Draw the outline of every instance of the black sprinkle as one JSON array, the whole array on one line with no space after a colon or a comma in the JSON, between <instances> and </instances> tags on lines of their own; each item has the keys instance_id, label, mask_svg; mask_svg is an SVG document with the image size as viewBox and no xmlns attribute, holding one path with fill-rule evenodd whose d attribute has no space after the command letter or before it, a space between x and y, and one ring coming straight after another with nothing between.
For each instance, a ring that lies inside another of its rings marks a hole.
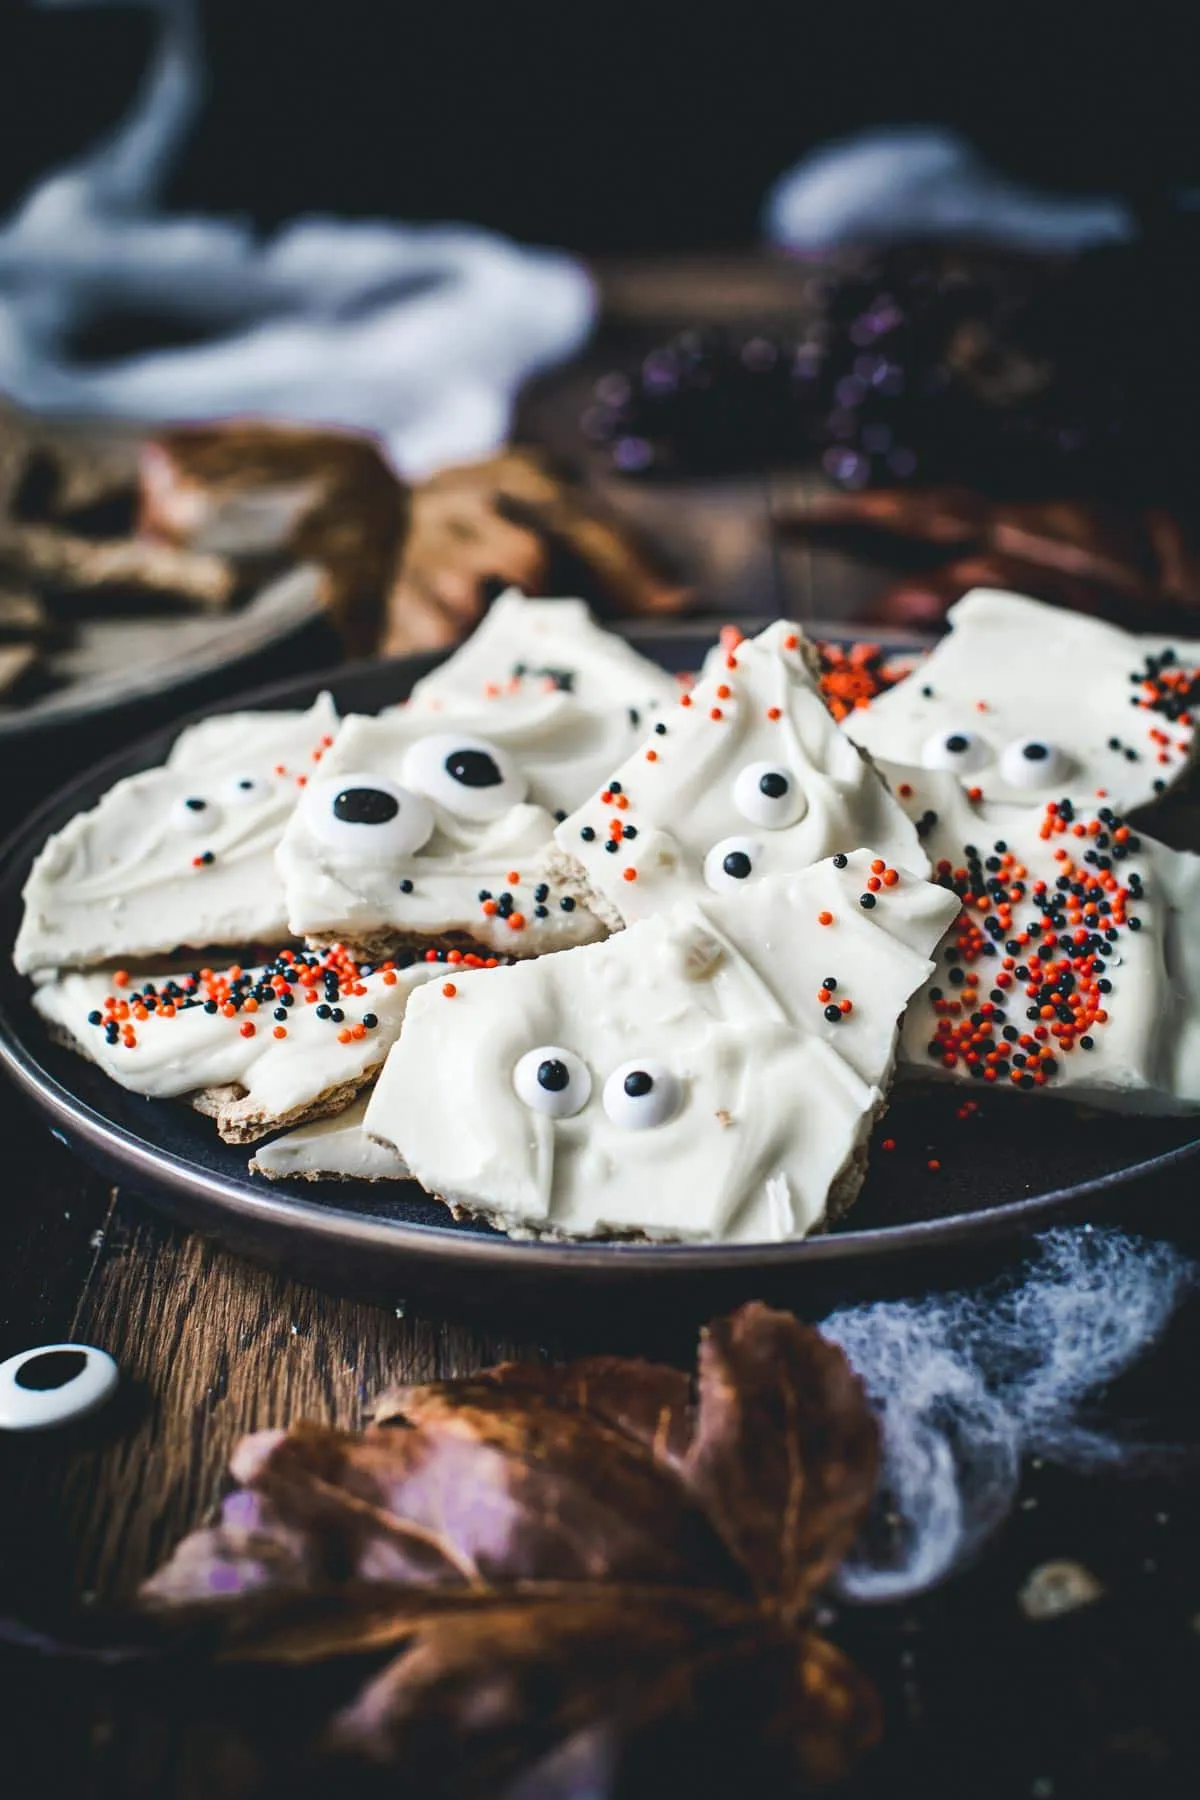
<instances>
[{"instance_id":1,"label":"black sprinkle","mask_svg":"<svg viewBox=\"0 0 1200 1800\"><path fill-rule=\"evenodd\" d=\"M580 836L583 841L587 842L591 842L595 839L596 833L594 828L590 826L583 826L580 831Z\"/></svg>"},{"instance_id":2,"label":"black sprinkle","mask_svg":"<svg viewBox=\"0 0 1200 1800\"><path fill-rule=\"evenodd\" d=\"M835 867L841 869L846 867L848 863L848 857L843 853L836 853L832 859L833 863Z\"/></svg>"},{"instance_id":3,"label":"black sprinkle","mask_svg":"<svg viewBox=\"0 0 1200 1800\"><path fill-rule=\"evenodd\" d=\"M572 896L563 896L559 903L561 910L569 913L575 909L576 902Z\"/></svg>"},{"instance_id":4,"label":"black sprinkle","mask_svg":"<svg viewBox=\"0 0 1200 1800\"><path fill-rule=\"evenodd\" d=\"M399 885L401 893L406 894L412 893L413 889L413 884L412 880L408 878L403 878Z\"/></svg>"},{"instance_id":5,"label":"black sprinkle","mask_svg":"<svg viewBox=\"0 0 1200 1800\"><path fill-rule=\"evenodd\" d=\"M840 1008L837 1004L831 1003L824 1007L824 1016L827 1021L831 1023L839 1023L843 1017Z\"/></svg>"},{"instance_id":6,"label":"black sprinkle","mask_svg":"<svg viewBox=\"0 0 1200 1800\"><path fill-rule=\"evenodd\" d=\"M876 896L870 892L861 894L859 903L861 907L867 910L873 909L876 905Z\"/></svg>"}]
</instances>

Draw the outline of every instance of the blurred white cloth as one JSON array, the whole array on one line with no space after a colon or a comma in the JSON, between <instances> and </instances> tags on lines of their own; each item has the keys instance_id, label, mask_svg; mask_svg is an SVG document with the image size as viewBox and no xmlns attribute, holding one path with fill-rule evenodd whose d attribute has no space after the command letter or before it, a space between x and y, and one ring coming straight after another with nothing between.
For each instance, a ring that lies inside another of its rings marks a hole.
<instances>
[{"instance_id":1,"label":"blurred white cloth","mask_svg":"<svg viewBox=\"0 0 1200 1800\"><path fill-rule=\"evenodd\" d=\"M595 315L595 291L583 267L564 255L521 248L482 230L304 218L263 244L241 223L158 214L156 196L202 97L204 74L193 0L142 0L163 16L159 44L142 93L111 139L38 184L0 232L0 390L30 409L165 421L256 414L369 430L380 436L401 473L411 476L490 452L506 438L516 390L532 373L570 356L587 337ZM169 314L197 331L196 345L151 350L96 364L72 361L69 347L92 322L134 309ZM41 5L106 4L109 0L34 0Z\"/></svg>"},{"instance_id":2,"label":"blurred white cloth","mask_svg":"<svg viewBox=\"0 0 1200 1800\"><path fill-rule=\"evenodd\" d=\"M778 181L767 198L764 217L766 234L782 247L816 253L859 243L882 245L909 239L964 238L1032 251L1071 250L1131 238L1134 228L1128 209L1114 198L1075 198L1044 193L1017 184L989 169L968 143L950 131L936 127L916 126L877 129L818 148Z\"/></svg>"}]
</instances>

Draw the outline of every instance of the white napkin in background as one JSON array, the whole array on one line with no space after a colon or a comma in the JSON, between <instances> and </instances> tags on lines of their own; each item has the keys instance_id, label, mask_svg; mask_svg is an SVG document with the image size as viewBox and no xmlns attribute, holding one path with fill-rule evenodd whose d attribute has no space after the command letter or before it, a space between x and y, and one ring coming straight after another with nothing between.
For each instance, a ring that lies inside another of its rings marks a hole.
<instances>
[{"instance_id":1,"label":"white napkin in background","mask_svg":"<svg viewBox=\"0 0 1200 1800\"><path fill-rule=\"evenodd\" d=\"M155 199L203 97L204 71L194 0L142 0L163 16L159 42L140 97L115 133L77 162L41 180L0 231L0 391L31 410L160 420L197 420L246 413L364 429L379 434L399 470L410 477L491 452L506 439L515 394L530 374L573 355L589 334L597 307L592 283L582 266L563 254L525 249L477 228L305 219L287 226L265 244L240 223L158 213ZM85 365L71 362L67 345L92 321L132 308L168 313L195 326L202 342ZM108 4L108 0L33 0L40 5Z\"/></svg>"}]
</instances>

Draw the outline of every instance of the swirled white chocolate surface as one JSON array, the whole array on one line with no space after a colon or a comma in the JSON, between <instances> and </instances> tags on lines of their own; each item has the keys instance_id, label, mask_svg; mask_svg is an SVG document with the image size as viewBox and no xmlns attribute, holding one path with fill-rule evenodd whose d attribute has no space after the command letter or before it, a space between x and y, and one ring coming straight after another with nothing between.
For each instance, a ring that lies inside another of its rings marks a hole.
<instances>
[{"instance_id":1,"label":"swirled white chocolate surface","mask_svg":"<svg viewBox=\"0 0 1200 1800\"><path fill-rule=\"evenodd\" d=\"M982 1092L998 1086L1141 1112L1186 1112L1200 1107L1200 856L1170 849L1131 826L1104 801L1078 806L1066 799L1037 808L971 802L952 775L886 765L899 797L917 823L935 867L934 878L955 893L962 911L937 954L937 969L909 1007L902 1029L902 1059L917 1072L963 1080Z\"/></svg>"},{"instance_id":2,"label":"swirled white chocolate surface","mask_svg":"<svg viewBox=\"0 0 1200 1800\"><path fill-rule=\"evenodd\" d=\"M200 1109L216 1115L222 1135L235 1142L251 1141L278 1126L305 1118L324 1104L343 1106L379 1066L399 1033L411 990L443 970L424 962L406 970L364 968L342 953L306 954L287 951L266 965L147 980L120 972L71 973L35 989L34 1004L39 1013L118 1084L145 1097L199 1097Z\"/></svg>"},{"instance_id":3,"label":"swirled white chocolate surface","mask_svg":"<svg viewBox=\"0 0 1200 1800\"><path fill-rule=\"evenodd\" d=\"M564 692L592 714L623 714L635 731L656 708L673 703L678 691L677 683L656 664L643 657L623 639L599 626L584 602L578 599L529 599L515 588L499 596L472 635L449 659L414 686L409 705L423 712L476 711L482 701L502 693Z\"/></svg>"},{"instance_id":4,"label":"swirled white chocolate surface","mask_svg":"<svg viewBox=\"0 0 1200 1800\"><path fill-rule=\"evenodd\" d=\"M567 696L557 694L496 703L487 713L440 720L399 708L378 718L348 717L289 824L276 856L292 932L311 937L339 937L374 948L459 935L508 955L528 956L596 939L605 930L588 911L550 879L545 866L553 846L553 816L532 798L541 790L525 756L532 737L546 756L558 735L551 716L567 707L586 733L591 723Z\"/></svg>"},{"instance_id":5,"label":"swirled white chocolate surface","mask_svg":"<svg viewBox=\"0 0 1200 1800\"><path fill-rule=\"evenodd\" d=\"M877 759L951 773L984 799L1038 807L1065 794L1083 805L1106 804L1123 813L1153 801L1179 781L1190 765L1194 739L1192 708L1200 703L1200 644L1133 635L1107 623L1004 591L977 589L967 594L948 614L952 629L911 675L848 717L845 730Z\"/></svg>"},{"instance_id":6,"label":"swirled white chocolate surface","mask_svg":"<svg viewBox=\"0 0 1200 1800\"><path fill-rule=\"evenodd\" d=\"M79 814L49 840L34 864L24 892L25 911L14 954L16 967L25 972L163 955L177 948L278 941L286 932L283 892L274 867L274 852L302 788L337 730L337 714L327 694L305 712L235 713L215 716L181 732L165 765L119 781L90 811Z\"/></svg>"},{"instance_id":7,"label":"swirled white chocolate surface","mask_svg":"<svg viewBox=\"0 0 1200 1800\"><path fill-rule=\"evenodd\" d=\"M249 1164L250 1171L273 1180L407 1180L408 1170L393 1149L367 1136L363 1124L368 1097L362 1095L343 1112L315 1120L259 1146Z\"/></svg>"},{"instance_id":8,"label":"swirled white chocolate surface","mask_svg":"<svg viewBox=\"0 0 1200 1800\"><path fill-rule=\"evenodd\" d=\"M802 1236L853 1196L862 1174L860 1153L891 1072L899 1012L930 971L929 953L956 912L956 900L925 881L901 874L888 884L884 859L860 852L753 885L744 894L683 903L595 946L432 984L413 998L405 1028L367 1105L366 1130L393 1147L427 1190L516 1232L584 1236L613 1232L698 1240L761 1241Z\"/></svg>"},{"instance_id":9,"label":"swirled white chocolate surface","mask_svg":"<svg viewBox=\"0 0 1200 1800\"><path fill-rule=\"evenodd\" d=\"M762 876L795 872L833 853L873 845L881 856L920 874L928 865L912 827L870 764L832 718L809 671L804 640L793 625L778 621L753 640L743 640L709 663L710 672L653 727L637 749L555 833L558 846L586 874L586 885L619 920L634 922L680 900L744 891Z\"/></svg>"}]
</instances>

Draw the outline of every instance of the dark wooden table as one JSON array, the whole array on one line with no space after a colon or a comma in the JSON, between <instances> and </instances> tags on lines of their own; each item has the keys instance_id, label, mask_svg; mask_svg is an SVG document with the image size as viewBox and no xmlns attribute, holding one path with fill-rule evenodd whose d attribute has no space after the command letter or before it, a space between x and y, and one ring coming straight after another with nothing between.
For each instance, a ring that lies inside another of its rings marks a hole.
<instances>
[{"instance_id":1,"label":"dark wooden table","mask_svg":"<svg viewBox=\"0 0 1200 1800\"><path fill-rule=\"evenodd\" d=\"M688 1361L693 1332L659 1319L543 1331L516 1317L500 1332L423 1310L418 1297L404 1314L286 1280L162 1222L136 1194L112 1189L72 1157L7 1088L0 1090L5 1172L0 1220L0 1358L38 1344L73 1338L109 1349L125 1375L120 1400L86 1427L32 1438L0 1433L0 1609L40 1619L80 1592L101 1601L127 1594L219 1499L229 1450L243 1432L306 1417L356 1426L371 1395L390 1382L459 1374L500 1358L631 1346ZM854 1791L966 1796L1164 1796L1185 1792L1194 1769L1195 1724L1184 1684L1200 1643L1200 1558L1183 1515L1195 1499L1197 1308L1191 1307L1147 1366L1121 1384L1108 1405L1176 1447L1149 1476L1068 1476L1040 1466L1028 1469L1017 1510L974 1568L913 1605L843 1613L831 1627L877 1675L889 1709L888 1743ZM774 504L798 491L793 477L637 490L623 498L697 575L706 609L735 617L786 611L804 620L851 617L880 572L826 552L776 551L768 528ZM121 1793L120 1746L100 1742L74 1688L68 1705L22 1663L19 1682L0 1680L0 1794ZM668 327L686 310L765 315L788 300L786 277L708 266L667 276L639 269L609 272L610 346ZM1106 1585L1105 1599L1084 1613L1034 1625L1021 1617L1015 1594L1031 1568L1052 1555L1078 1558ZM529 398L527 429L561 445L608 347ZM1199 1245L1190 1177L1171 1190L1132 1197L1127 1216ZM186 1769L163 1772L163 1796L189 1792Z\"/></svg>"}]
</instances>

